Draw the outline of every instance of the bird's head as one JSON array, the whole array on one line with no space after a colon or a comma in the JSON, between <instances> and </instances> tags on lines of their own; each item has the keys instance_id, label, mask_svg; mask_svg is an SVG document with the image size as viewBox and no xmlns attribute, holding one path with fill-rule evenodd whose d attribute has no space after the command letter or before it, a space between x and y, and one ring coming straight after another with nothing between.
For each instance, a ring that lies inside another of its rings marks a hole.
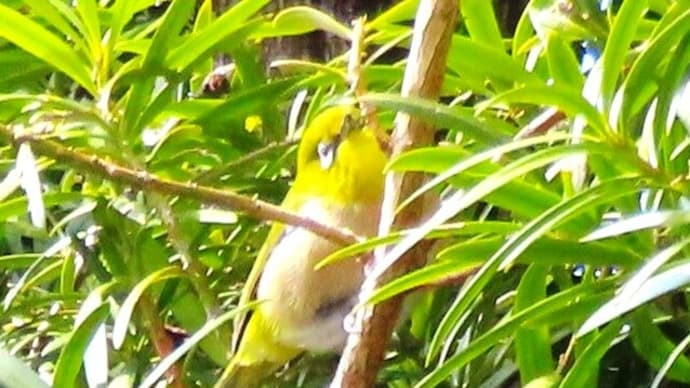
<instances>
[{"instance_id":1,"label":"bird's head","mask_svg":"<svg viewBox=\"0 0 690 388\"><path fill-rule=\"evenodd\" d=\"M298 150L297 184L303 181L312 186L319 186L324 190L328 190L331 197L336 196L344 201L354 201L371 197L375 192L378 197L383 188L383 171L386 161L386 157L372 131L367 129L359 110L353 106L345 105L328 108L316 116L304 131Z\"/></svg>"}]
</instances>

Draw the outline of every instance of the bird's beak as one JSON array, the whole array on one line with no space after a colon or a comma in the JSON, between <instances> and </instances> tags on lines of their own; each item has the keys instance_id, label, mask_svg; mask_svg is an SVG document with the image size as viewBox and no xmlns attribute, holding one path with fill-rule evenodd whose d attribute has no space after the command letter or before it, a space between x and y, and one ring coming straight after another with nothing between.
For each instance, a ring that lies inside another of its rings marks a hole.
<instances>
[{"instance_id":1,"label":"bird's beak","mask_svg":"<svg viewBox=\"0 0 690 388\"><path fill-rule=\"evenodd\" d=\"M333 164L335 157L337 147L337 143L334 141L330 142L322 142L318 144L317 149L318 154L320 161L321 168L324 170L328 170Z\"/></svg>"}]
</instances>

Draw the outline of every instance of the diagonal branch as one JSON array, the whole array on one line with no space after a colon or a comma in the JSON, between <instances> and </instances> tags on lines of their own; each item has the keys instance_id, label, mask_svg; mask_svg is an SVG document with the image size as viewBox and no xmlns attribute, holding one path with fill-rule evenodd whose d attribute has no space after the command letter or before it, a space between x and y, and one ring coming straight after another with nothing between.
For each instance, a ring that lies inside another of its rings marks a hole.
<instances>
[{"instance_id":1,"label":"diagonal branch","mask_svg":"<svg viewBox=\"0 0 690 388\"><path fill-rule=\"evenodd\" d=\"M153 192L171 196L179 196L243 213L254 218L266 221L274 221L303 228L329 240L345 245L349 245L358 241L358 237L349 232L323 224L315 220L292 213L272 204L256 199L251 198L229 191L216 189L191 183L179 182L158 177L143 170L136 170L125 167L91 154L84 153L65 146L55 141L46 139L38 135L16 133L9 127L0 124L0 136L8 139L17 147L23 143L29 143L34 152L83 171L148 192Z\"/></svg>"},{"instance_id":2,"label":"diagonal branch","mask_svg":"<svg viewBox=\"0 0 690 388\"><path fill-rule=\"evenodd\" d=\"M374 386L377 373L381 366L390 335L397 321L402 300L402 295L375 306L365 305L375 288L424 264L431 242L422 241L403 255L391 266L384 270L376 267L385 253L385 249L376 250L372 273L383 273L379 277L368 276L359 295L359 302L365 306L354 312L352 325L346 346L331 387L365 388ZM422 0L417 11L411 48L402 88L402 95L436 100L439 96L445 71L447 55L458 12L458 0ZM406 198L420 187L426 179L423 174L389 172L387 176L379 235L386 235L392 230L414 227L420 223L424 214L429 211L430 198L421 197L396 214L395 210L402 199ZM433 144L434 127L400 111L397 116L391 144L393 157L413 148Z\"/></svg>"}]
</instances>

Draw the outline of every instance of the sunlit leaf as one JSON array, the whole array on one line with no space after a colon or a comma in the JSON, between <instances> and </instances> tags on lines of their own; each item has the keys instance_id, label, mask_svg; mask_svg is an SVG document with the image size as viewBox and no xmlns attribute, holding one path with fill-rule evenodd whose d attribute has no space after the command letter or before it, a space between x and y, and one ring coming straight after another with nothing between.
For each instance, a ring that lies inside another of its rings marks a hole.
<instances>
[{"instance_id":1,"label":"sunlit leaf","mask_svg":"<svg viewBox=\"0 0 690 388\"><path fill-rule=\"evenodd\" d=\"M0 27L0 37L4 38L68 75L88 91L95 94L95 86L90 76L87 65L83 59L76 54L74 50L61 39L31 19L4 5L0 5L0 19L4 20Z\"/></svg>"},{"instance_id":2,"label":"sunlit leaf","mask_svg":"<svg viewBox=\"0 0 690 388\"><path fill-rule=\"evenodd\" d=\"M165 372L187 352L195 346L205 337L222 325L227 323L237 315L244 312L249 309L253 308L256 303L234 309L206 322L204 326L196 332L158 364L143 380L140 387L151 387L162 377Z\"/></svg>"},{"instance_id":3,"label":"sunlit leaf","mask_svg":"<svg viewBox=\"0 0 690 388\"><path fill-rule=\"evenodd\" d=\"M659 296L669 292L689 283L690 281L690 264L686 263L682 263L674 266L646 280L637 291L633 293L625 300L613 299L609 301L592 314L580 328L577 333L578 336L582 336L590 332L600 326L614 319L618 318L627 312Z\"/></svg>"},{"instance_id":4,"label":"sunlit leaf","mask_svg":"<svg viewBox=\"0 0 690 388\"><path fill-rule=\"evenodd\" d=\"M609 349L613 340L618 336L622 326L622 323L612 323L601 331L591 343L586 347L581 355L576 359L574 364L564 378L559 387L566 388L573 388L585 386L596 380L597 374L593 373L603 356Z\"/></svg>"},{"instance_id":5,"label":"sunlit leaf","mask_svg":"<svg viewBox=\"0 0 690 388\"><path fill-rule=\"evenodd\" d=\"M609 201L612 197L626 195L637 190L637 182L633 179L619 179L590 189L569 200L555 206L523 227L519 232L515 234L488 258L476 275L466 282L434 334L426 360L430 361L438 352L442 344L450 335L453 324L465 312L472 300L478 296L481 291L500 268L508 266L526 249L536 240L549 230L565 220L570 216L591 207L598 203Z\"/></svg>"},{"instance_id":6,"label":"sunlit leaf","mask_svg":"<svg viewBox=\"0 0 690 388\"><path fill-rule=\"evenodd\" d=\"M46 388L48 387L30 367L20 360L13 356L4 349L0 347L0 385L4 387L29 388Z\"/></svg>"},{"instance_id":7,"label":"sunlit leaf","mask_svg":"<svg viewBox=\"0 0 690 388\"><path fill-rule=\"evenodd\" d=\"M106 317L109 311L108 305L104 304L91 312L78 326L70 336L68 341L62 350L58 359L55 369L54 381L53 382L54 386L72 386L76 385L78 375L82 365L84 352L90 342L91 338Z\"/></svg>"},{"instance_id":8,"label":"sunlit leaf","mask_svg":"<svg viewBox=\"0 0 690 388\"><path fill-rule=\"evenodd\" d=\"M174 278L183 277L184 273L179 267L171 266L159 270L150 274L135 285L123 303L113 325L112 336L113 347L118 350L121 346L127 333L127 329L130 323L135 306L145 291L152 285L158 282Z\"/></svg>"},{"instance_id":9,"label":"sunlit leaf","mask_svg":"<svg viewBox=\"0 0 690 388\"><path fill-rule=\"evenodd\" d=\"M262 29L257 32L256 37L264 38L278 36L286 36L306 34L318 30L322 30L333 34L343 39L349 39L351 33L349 28L342 24L332 17L316 9L305 6L295 6L283 10L276 15L273 20Z\"/></svg>"},{"instance_id":10,"label":"sunlit leaf","mask_svg":"<svg viewBox=\"0 0 690 388\"><path fill-rule=\"evenodd\" d=\"M611 282L607 284L597 283L577 286L549 297L517 313L506 318L476 339L466 347L434 369L415 385L416 388L434 387L448 378L450 374L462 367L505 338L511 335L517 328L541 321L546 321L554 315L575 314L582 314L582 310L587 310L593 308L604 299L610 293L600 291L610 286ZM570 315L570 319L576 315Z\"/></svg>"},{"instance_id":11,"label":"sunlit leaf","mask_svg":"<svg viewBox=\"0 0 690 388\"><path fill-rule=\"evenodd\" d=\"M603 69L601 89L601 95L606 107L611 107L614 92L626 59L626 53L634 39L634 34L638 24L643 15L647 1L642 0L633 2L625 2L621 8L613 23L611 33L607 40L603 53Z\"/></svg>"}]
</instances>

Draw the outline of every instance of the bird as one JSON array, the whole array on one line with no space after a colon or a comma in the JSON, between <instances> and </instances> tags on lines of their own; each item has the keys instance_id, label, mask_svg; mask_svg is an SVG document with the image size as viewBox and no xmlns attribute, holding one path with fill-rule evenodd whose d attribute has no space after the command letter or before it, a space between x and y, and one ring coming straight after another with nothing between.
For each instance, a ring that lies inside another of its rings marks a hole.
<instances>
[{"instance_id":1,"label":"bird","mask_svg":"<svg viewBox=\"0 0 690 388\"><path fill-rule=\"evenodd\" d=\"M314 269L319 262L342 246L317 235L304 228L276 223L271 228L244 286L239 302L240 306L254 300L258 302L256 307L235 321L234 353L215 387L220 388L257 386L261 381L304 352L341 352L347 338L342 322L356 303L356 297L364 277L364 257L352 258ZM384 183L384 169L387 162L387 156L373 131L365 125L359 109L353 105L338 105L329 107L317 114L304 131L297 150L297 167L294 182L281 204L283 208L328 225L346 230L359 236L370 237L377 233Z\"/></svg>"}]
</instances>

